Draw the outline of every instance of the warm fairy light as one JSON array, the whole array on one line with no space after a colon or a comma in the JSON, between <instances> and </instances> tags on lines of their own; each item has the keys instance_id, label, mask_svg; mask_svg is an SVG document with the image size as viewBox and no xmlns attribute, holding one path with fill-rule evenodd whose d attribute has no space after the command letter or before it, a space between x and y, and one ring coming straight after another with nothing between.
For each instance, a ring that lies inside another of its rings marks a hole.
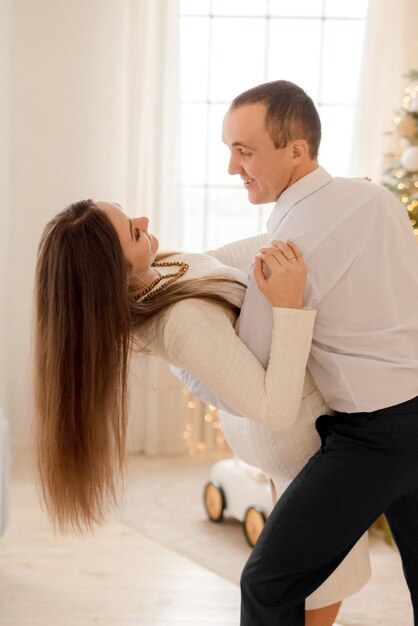
<instances>
[{"instance_id":1,"label":"warm fairy light","mask_svg":"<svg viewBox=\"0 0 418 626\"><path fill-rule=\"evenodd\" d=\"M405 188L405 187L404 183L399 183L397 186L398 189L401 190Z\"/></svg>"},{"instance_id":2,"label":"warm fairy light","mask_svg":"<svg viewBox=\"0 0 418 626\"><path fill-rule=\"evenodd\" d=\"M400 170L399 169L396 173L395 171L395 177L398 178L402 178L404 175L404 171Z\"/></svg>"},{"instance_id":3,"label":"warm fairy light","mask_svg":"<svg viewBox=\"0 0 418 626\"><path fill-rule=\"evenodd\" d=\"M402 196L401 200L405 205L408 202L409 198L408 196Z\"/></svg>"},{"instance_id":4,"label":"warm fairy light","mask_svg":"<svg viewBox=\"0 0 418 626\"><path fill-rule=\"evenodd\" d=\"M189 412L187 421L184 425L184 429L182 436L187 452L191 456L195 456L211 448L221 447L225 447L226 443L221 431L217 408L214 405L201 403L195 398L187 387L183 387L181 391ZM208 437L207 442L201 440L202 434L203 427L204 438ZM213 432L211 437L212 428Z\"/></svg>"}]
</instances>

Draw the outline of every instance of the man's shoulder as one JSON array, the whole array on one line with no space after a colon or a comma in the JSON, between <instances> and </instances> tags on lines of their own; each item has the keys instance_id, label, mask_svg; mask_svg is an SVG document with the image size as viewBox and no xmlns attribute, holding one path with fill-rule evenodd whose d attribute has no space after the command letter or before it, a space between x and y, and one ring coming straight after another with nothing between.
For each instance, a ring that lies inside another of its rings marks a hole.
<instances>
[{"instance_id":1,"label":"man's shoulder","mask_svg":"<svg viewBox=\"0 0 418 626\"><path fill-rule=\"evenodd\" d=\"M331 189L340 192L342 191L355 194L366 198L376 196L385 195L388 191L381 186L372 182L359 177L333 177L330 185Z\"/></svg>"},{"instance_id":2,"label":"man's shoulder","mask_svg":"<svg viewBox=\"0 0 418 626\"><path fill-rule=\"evenodd\" d=\"M391 208L400 203L399 201L393 194L383 187L379 185L361 178L353 178L333 177L329 185L319 191L325 200L348 216L352 215L361 209L363 213L367 208L371 211L378 208L386 207ZM319 197L312 197L313 201L318 201Z\"/></svg>"}]
</instances>

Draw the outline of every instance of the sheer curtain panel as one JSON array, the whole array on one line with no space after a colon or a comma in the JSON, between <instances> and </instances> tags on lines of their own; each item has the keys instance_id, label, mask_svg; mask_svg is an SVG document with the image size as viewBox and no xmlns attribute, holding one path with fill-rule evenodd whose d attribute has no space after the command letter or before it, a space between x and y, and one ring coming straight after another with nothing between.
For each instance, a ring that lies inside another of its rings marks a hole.
<instances>
[{"instance_id":1,"label":"sheer curtain panel","mask_svg":"<svg viewBox=\"0 0 418 626\"><path fill-rule=\"evenodd\" d=\"M74 200L89 197L117 201L132 214L148 215L165 248L180 248L180 222L173 182L176 176L177 36L177 0L35 0L0 0L0 75L2 82L0 97L0 178L3 200L0 219L1 341L1 406L11 422L13 442L29 444L31 416L31 351L32 295L37 246L44 226L54 214ZM169 414L160 410L158 399L152 405L145 399L148 392L147 378L141 374L141 398L135 401L132 421L155 427L155 414L159 415L158 432L162 438L167 431L177 450L181 432L176 439L170 430L172 424L184 419L184 401L179 391ZM136 449L145 449L143 439L135 439ZM165 376L179 386L167 369ZM164 440L152 447L157 450Z\"/></svg>"}]
</instances>

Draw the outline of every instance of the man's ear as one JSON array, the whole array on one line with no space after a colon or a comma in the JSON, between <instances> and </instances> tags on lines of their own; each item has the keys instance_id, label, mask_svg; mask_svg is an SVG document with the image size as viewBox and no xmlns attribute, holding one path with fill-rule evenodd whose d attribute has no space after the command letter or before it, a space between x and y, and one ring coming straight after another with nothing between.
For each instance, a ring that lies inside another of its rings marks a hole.
<instances>
[{"instance_id":1,"label":"man's ear","mask_svg":"<svg viewBox=\"0 0 418 626\"><path fill-rule=\"evenodd\" d=\"M297 139L292 141L292 156L295 165L300 163L304 161L305 159L309 159L309 155L310 153L308 144L305 139Z\"/></svg>"}]
</instances>

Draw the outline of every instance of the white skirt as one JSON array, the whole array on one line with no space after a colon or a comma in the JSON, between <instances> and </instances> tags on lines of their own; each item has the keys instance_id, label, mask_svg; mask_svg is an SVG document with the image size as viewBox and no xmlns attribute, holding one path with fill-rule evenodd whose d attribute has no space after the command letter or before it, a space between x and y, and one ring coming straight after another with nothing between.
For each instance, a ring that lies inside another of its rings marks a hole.
<instances>
[{"instance_id":1,"label":"white skirt","mask_svg":"<svg viewBox=\"0 0 418 626\"><path fill-rule=\"evenodd\" d=\"M339 602L361 590L371 576L371 569L369 556L368 539L368 533L365 533L329 578L308 597L305 602L305 608L308 610L316 609Z\"/></svg>"}]
</instances>

